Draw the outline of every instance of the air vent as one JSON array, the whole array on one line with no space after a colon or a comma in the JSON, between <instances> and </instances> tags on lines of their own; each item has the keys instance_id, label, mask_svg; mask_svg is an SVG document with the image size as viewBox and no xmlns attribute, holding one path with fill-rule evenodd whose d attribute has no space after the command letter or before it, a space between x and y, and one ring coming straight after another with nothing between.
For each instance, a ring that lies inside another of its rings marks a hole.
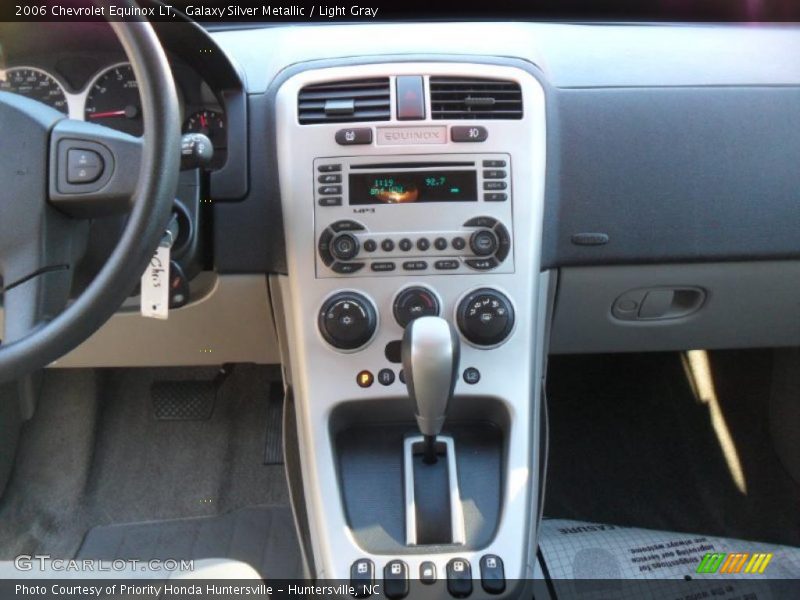
<instances>
[{"instance_id":1,"label":"air vent","mask_svg":"<svg viewBox=\"0 0 800 600\"><path fill-rule=\"evenodd\" d=\"M432 119L521 119L523 115L521 88L517 82L502 80L455 77L430 77L431 113Z\"/></svg>"},{"instance_id":2,"label":"air vent","mask_svg":"<svg viewBox=\"0 0 800 600\"><path fill-rule=\"evenodd\" d=\"M389 78L372 78L366 79L340 81L311 85L302 88L298 97L298 106L299 122L303 124L390 120L390 87Z\"/></svg>"}]
</instances>

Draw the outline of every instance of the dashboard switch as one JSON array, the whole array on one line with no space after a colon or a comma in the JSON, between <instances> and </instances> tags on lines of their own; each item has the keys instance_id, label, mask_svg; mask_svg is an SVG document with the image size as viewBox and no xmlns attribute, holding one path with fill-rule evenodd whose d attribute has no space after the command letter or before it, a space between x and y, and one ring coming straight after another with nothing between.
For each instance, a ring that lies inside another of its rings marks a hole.
<instances>
[{"instance_id":1,"label":"dashboard switch","mask_svg":"<svg viewBox=\"0 0 800 600\"><path fill-rule=\"evenodd\" d=\"M503 563L500 557L495 555L484 555L480 561L480 571L482 587L487 593L494 594L500 594L504 591L506 586Z\"/></svg>"},{"instance_id":2,"label":"dashboard switch","mask_svg":"<svg viewBox=\"0 0 800 600\"><path fill-rule=\"evenodd\" d=\"M404 598L409 594L409 576L407 564L401 560L392 560L384 567L384 582L383 591L385 596L391 600Z\"/></svg>"},{"instance_id":3,"label":"dashboard switch","mask_svg":"<svg viewBox=\"0 0 800 600\"><path fill-rule=\"evenodd\" d=\"M457 598L464 598L470 595L473 590L472 575L470 563L466 559L456 558L449 561L446 567L447 581L447 588L451 595Z\"/></svg>"},{"instance_id":4,"label":"dashboard switch","mask_svg":"<svg viewBox=\"0 0 800 600\"><path fill-rule=\"evenodd\" d=\"M363 598L371 596L371 587L374 582L374 563L368 559L358 559L351 565L350 574L350 583L355 589L354 596L357 598Z\"/></svg>"},{"instance_id":5,"label":"dashboard switch","mask_svg":"<svg viewBox=\"0 0 800 600\"><path fill-rule=\"evenodd\" d=\"M436 572L436 565L431 561L423 561L420 565L419 572L419 576L421 583L429 585L435 583L437 579Z\"/></svg>"},{"instance_id":6,"label":"dashboard switch","mask_svg":"<svg viewBox=\"0 0 800 600\"><path fill-rule=\"evenodd\" d=\"M349 128L337 131L335 135L336 142L340 145L356 145L371 144L373 139L372 128Z\"/></svg>"},{"instance_id":7,"label":"dashboard switch","mask_svg":"<svg viewBox=\"0 0 800 600\"><path fill-rule=\"evenodd\" d=\"M488 139L488 131L485 127L479 126L453 126L451 129L451 140L454 142L482 142Z\"/></svg>"},{"instance_id":8,"label":"dashboard switch","mask_svg":"<svg viewBox=\"0 0 800 600\"><path fill-rule=\"evenodd\" d=\"M420 120L425 118L425 106L423 86L423 78L420 76L397 76L396 81L397 105L397 116L398 120Z\"/></svg>"}]
</instances>

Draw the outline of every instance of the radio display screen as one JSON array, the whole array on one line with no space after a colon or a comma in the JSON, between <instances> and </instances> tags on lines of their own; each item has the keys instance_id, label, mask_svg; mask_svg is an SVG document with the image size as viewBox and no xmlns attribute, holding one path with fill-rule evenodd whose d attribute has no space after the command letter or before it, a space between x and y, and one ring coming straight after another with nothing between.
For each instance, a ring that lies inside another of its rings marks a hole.
<instances>
[{"instance_id":1,"label":"radio display screen","mask_svg":"<svg viewBox=\"0 0 800 600\"><path fill-rule=\"evenodd\" d=\"M395 204L413 203L477 201L477 172L469 170L439 170L435 171L406 171L373 173L350 173L349 178L349 204L354 205Z\"/></svg>"}]
</instances>

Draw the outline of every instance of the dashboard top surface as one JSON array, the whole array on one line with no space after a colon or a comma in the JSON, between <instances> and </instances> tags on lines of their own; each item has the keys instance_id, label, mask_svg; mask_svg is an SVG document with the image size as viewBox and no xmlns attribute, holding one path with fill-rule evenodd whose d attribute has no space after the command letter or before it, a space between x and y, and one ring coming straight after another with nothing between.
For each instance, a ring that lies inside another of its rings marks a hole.
<instances>
[{"instance_id":1,"label":"dashboard top surface","mask_svg":"<svg viewBox=\"0 0 800 600\"><path fill-rule=\"evenodd\" d=\"M432 61L440 54L520 58L535 64L544 72L549 84L558 88L640 86L800 85L800 30L797 25L667 24L574 24L513 22L415 23L287 26L210 32L212 36L245 72L250 93L262 93L277 74L288 66L305 61L365 56L387 55L393 57L431 55Z\"/></svg>"}]
</instances>

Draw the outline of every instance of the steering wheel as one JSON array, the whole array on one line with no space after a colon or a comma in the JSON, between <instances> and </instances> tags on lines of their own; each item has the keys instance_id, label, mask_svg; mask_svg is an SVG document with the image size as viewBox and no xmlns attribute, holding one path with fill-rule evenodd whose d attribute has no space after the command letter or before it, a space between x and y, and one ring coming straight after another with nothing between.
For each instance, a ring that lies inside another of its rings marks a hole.
<instances>
[{"instance_id":1,"label":"steering wheel","mask_svg":"<svg viewBox=\"0 0 800 600\"><path fill-rule=\"evenodd\" d=\"M110 22L128 57L139 85L145 133L141 139L95 124L67 119L63 114L37 101L0 91L0 274L3 284L4 324L0 346L0 383L41 368L76 347L109 319L133 290L164 234L176 191L180 157L180 120L177 96L167 58L150 24L144 21ZM78 298L68 302L75 265L85 248L90 218L117 213L129 213L121 238L105 265Z\"/></svg>"}]
</instances>

